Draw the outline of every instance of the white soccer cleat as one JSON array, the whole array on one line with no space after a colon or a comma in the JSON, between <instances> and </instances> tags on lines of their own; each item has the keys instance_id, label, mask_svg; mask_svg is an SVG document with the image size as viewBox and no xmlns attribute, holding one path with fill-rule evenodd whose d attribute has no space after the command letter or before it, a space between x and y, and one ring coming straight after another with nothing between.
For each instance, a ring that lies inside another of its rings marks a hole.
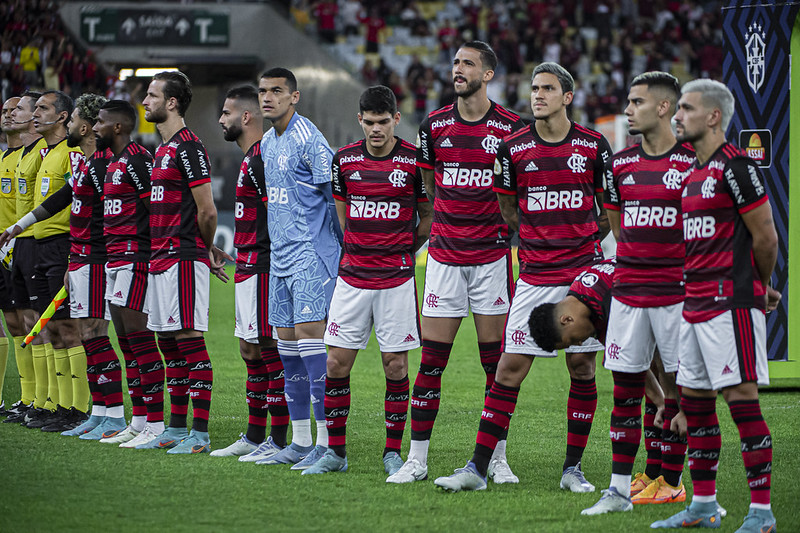
<instances>
[{"instance_id":1,"label":"white soccer cleat","mask_svg":"<svg viewBox=\"0 0 800 533\"><path fill-rule=\"evenodd\" d=\"M230 445L222 449L215 450L210 453L210 456L217 457L240 457L252 453L257 449L257 445L248 440L244 434L240 434L240 438Z\"/></svg>"},{"instance_id":2,"label":"white soccer cleat","mask_svg":"<svg viewBox=\"0 0 800 533\"><path fill-rule=\"evenodd\" d=\"M121 443L118 447L125 448L135 448L138 446L150 443L158 437L160 436L160 434L156 434L149 425L146 425L143 431L142 431L136 436L132 439L128 441Z\"/></svg>"},{"instance_id":3,"label":"white soccer cleat","mask_svg":"<svg viewBox=\"0 0 800 533\"><path fill-rule=\"evenodd\" d=\"M505 457L499 457L491 460L488 469L488 478L492 480L495 484L515 484L519 483L519 478L513 473Z\"/></svg>"},{"instance_id":4,"label":"white soccer cleat","mask_svg":"<svg viewBox=\"0 0 800 533\"><path fill-rule=\"evenodd\" d=\"M620 494L615 487L611 487L602 491L603 495L599 501L591 507L583 510L580 514L585 515L596 515L605 514L611 512L625 512L633 510L633 505L630 499Z\"/></svg>"},{"instance_id":5,"label":"white soccer cleat","mask_svg":"<svg viewBox=\"0 0 800 533\"><path fill-rule=\"evenodd\" d=\"M386 483L392 483L399 484L410 483L427 479L428 470L427 465L423 465L416 457L413 457L408 459L398 471L386 479Z\"/></svg>"},{"instance_id":6,"label":"white soccer cleat","mask_svg":"<svg viewBox=\"0 0 800 533\"><path fill-rule=\"evenodd\" d=\"M141 432L135 431L129 424L124 430L117 434L111 437L105 438L101 438L98 442L104 443L115 444L119 444L127 442L131 440L137 436Z\"/></svg>"},{"instance_id":7,"label":"white soccer cleat","mask_svg":"<svg viewBox=\"0 0 800 533\"><path fill-rule=\"evenodd\" d=\"M487 486L486 480L478 473L474 464L470 461L465 467L456 469L452 475L438 478L433 483L438 487L449 492L470 491L485 490Z\"/></svg>"},{"instance_id":8,"label":"white soccer cleat","mask_svg":"<svg viewBox=\"0 0 800 533\"><path fill-rule=\"evenodd\" d=\"M595 491L595 486L588 482L580 468L580 461L577 465L569 467L564 470L560 483L560 488L564 490L569 490L576 493L587 493Z\"/></svg>"},{"instance_id":9,"label":"white soccer cleat","mask_svg":"<svg viewBox=\"0 0 800 533\"><path fill-rule=\"evenodd\" d=\"M241 462L254 462L271 457L283 449L283 448L275 444L271 436L257 446L255 450L245 455L241 456L237 459Z\"/></svg>"}]
</instances>

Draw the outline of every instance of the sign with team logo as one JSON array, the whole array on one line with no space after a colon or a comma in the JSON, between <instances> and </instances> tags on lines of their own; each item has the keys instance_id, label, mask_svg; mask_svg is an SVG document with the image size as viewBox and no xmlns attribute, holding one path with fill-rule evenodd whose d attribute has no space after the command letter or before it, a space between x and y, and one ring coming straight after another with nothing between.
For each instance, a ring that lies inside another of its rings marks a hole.
<instances>
[{"instance_id":1,"label":"sign with team logo","mask_svg":"<svg viewBox=\"0 0 800 533\"><path fill-rule=\"evenodd\" d=\"M765 129L754 129L752 130L742 130L739 134L739 145L742 150L762 168L769 168L772 164L772 134L771 130Z\"/></svg>"}]
</instances>

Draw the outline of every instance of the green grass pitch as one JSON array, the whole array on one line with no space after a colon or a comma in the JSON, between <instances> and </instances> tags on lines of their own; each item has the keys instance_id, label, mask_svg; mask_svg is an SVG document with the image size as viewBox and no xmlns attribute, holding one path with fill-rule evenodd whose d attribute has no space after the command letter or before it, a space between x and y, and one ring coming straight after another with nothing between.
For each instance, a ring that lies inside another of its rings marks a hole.
<instances>
[{"instance_id":1,"label":"green grass pitch","mask_svg":"<svg viewBox=\"0 0 800 533\"><path fill-rule=\"evenodd\" d=\"M544 531L645 531L651 522L682 510L682 505L638 506L630 513L582 518L580 511L596 502L600 494L570 494L558 489L566 441L566 400L570 381L562 358L536 360L522 390L509 433L508 460L521 481L519 485L494 486L477 493L444 494L437 491L431 480L464 465L471 456L483 401L484 376L478 360L474 329L470 319L464 321L443 379L442 407L435 426L429 456L429 480L405 486L386 485L381 458L385 435L383 413L384 380L375 340L358 357L352 375L352 408L348 423L349 473L305 477L285 466L262 466L209 456L168 456L164 452L129 450L0 423L0 532L122 531L208 532L231 531ZM245 369L233 333L233 287L212 279L211 329L206 337L215 372L210 429L213 447L226 447L246 429L247 413L244 398ZM800 473L800 394L793 392L762 394L762 408L774 440L773 508L782 531L800 531L791 509L800 496L796 479ZM735 531L746 513L749 499L736 429L721 399L717 405L724 439L718 478L718 499L729 511L720 531ZM610 374L598 364L598 410L583 464L587 478L600 489L606 487L610 477L611 457L608 427L612 403ZM10 355L4 397L8 405L18 399L19 389L14 358ZM410 379L413 383L420 356L418 349L410 354ZM644 469L644 450L641 446L635 471ZM403 455L408 449L410 418L405 433Z\"/></svg>"}]
</instances>

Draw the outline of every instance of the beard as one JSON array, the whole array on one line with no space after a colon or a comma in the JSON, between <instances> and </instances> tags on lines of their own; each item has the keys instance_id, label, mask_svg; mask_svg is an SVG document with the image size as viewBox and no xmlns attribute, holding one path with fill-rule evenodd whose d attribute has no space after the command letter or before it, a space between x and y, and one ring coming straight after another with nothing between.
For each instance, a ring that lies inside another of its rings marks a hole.
<instances>
[{"instance_id":1,"label":"beard","mask_svg":"<svg viewBox=\"0 0 800 533\"><path fill-rule=\"evenodd\" d=\"M75 134L69 131L66 139L68 147L78 147L83 139L80 135Z\"/></svg>"},{"instance_id":2,"label":"beard","mask_svg":"<svg viewBox=\"0 0 800 533\"><path fill-rule=\"evenodd\" d=\"M225 141L231 142L235 142L239 137L242 133L242 129L240 125L236 124L232 124L231 126L223 129L223 133Z\"/></svg>"},{"instance_id":3,"label":"beard","mask_svg":"<svg viewBox=\"0 0 800 533\"><path fill-rule=\"evenodd\" d=\"M111 139L106 137L95 136L96 146L96 151L103 151L111 147Z\"/></svg>"},{"instance_id":4,"label":"beard","mask_svg":"<svg viewBox=\"0 0 800 533\"><path fill-rule=\"evenodd\" d=\"M641 130L640 130L636 128L629 128L628 131L629 135L634 136L639 135L642 133Z\"/></svg>"},{"instance_id":5,"label":"beard","mask_svg":"<svg viewBox=\"0 0 800 533\"><path fill-rule=\"evenodd\" d=\"M700 138L700 135L688 131L684 128L683 133L676 133L676 140L681 143L692 143Z\"/></svg>"},{"instance_id":6,"label":"beard","mask_svg":"<svg viewBox=\"0 0 800 533\"><path fill-rule=\"evenodd\" d=\"M153 123L158 124L165 122L167 118L167 115L165 107L159 107L161 108L152 109L145 114L145 119L149 122Z\"/></svg>"},{"instance_id":7,"label":"beard","mask_svg":"<svg viewBox=\"0 0 800 533\"><path fill-rule=\"evenodd\" d=\"M468 81L465 88L461 89L461 93L456 89L456 96L464 98L468 98L480 90L482 84L481 80L474 80L469 82Z\"/></svg>"}]
</instances>

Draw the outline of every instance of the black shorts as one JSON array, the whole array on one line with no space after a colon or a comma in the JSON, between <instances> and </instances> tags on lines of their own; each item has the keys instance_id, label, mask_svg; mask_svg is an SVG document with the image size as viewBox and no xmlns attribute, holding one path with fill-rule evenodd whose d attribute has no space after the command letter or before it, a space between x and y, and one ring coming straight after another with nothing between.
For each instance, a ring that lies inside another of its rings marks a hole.
<instances>
[{"instance_id":1,"label":"black shorts","mask_svg":"<svg viewBox=\"0 0 800 533\"><path fill-rule=\"evenodd\" d=\"M64 280L68 267L70 244L68 235L64 234L41 239L36 241L37 249L37 260L34 279L35 293L38 298L35 300L34 309L41 314L47 307L55 296L64 285ZM54 319L70 319L69 302L65 301L52 317Z\"/></svg>"},{"instance_id":2,"label":"black shorts","mask_svg":"<svg viewBox=\"0 0 800 533\"><path fill-rule=\"evenodd\" d=\"M31 237L18 237L15 242L13 253L12 273L11 274L12 290L15 297L18 308L25 309L34 309L37 298L33 281L37 257L37 247L35 238Z\"/></svg>"},{"instance_id":3,"label":"black shorts","mask_svg":"<svg viewBox=\"0 0 800 533\"><path fill-rule=\"evenodd\" d=\"M4 267L0 267L0 310L7 311L13 310L17 308L16 301L14 296L13 285L11 281L11 272Z\"/></svg>"}]
</instances>

